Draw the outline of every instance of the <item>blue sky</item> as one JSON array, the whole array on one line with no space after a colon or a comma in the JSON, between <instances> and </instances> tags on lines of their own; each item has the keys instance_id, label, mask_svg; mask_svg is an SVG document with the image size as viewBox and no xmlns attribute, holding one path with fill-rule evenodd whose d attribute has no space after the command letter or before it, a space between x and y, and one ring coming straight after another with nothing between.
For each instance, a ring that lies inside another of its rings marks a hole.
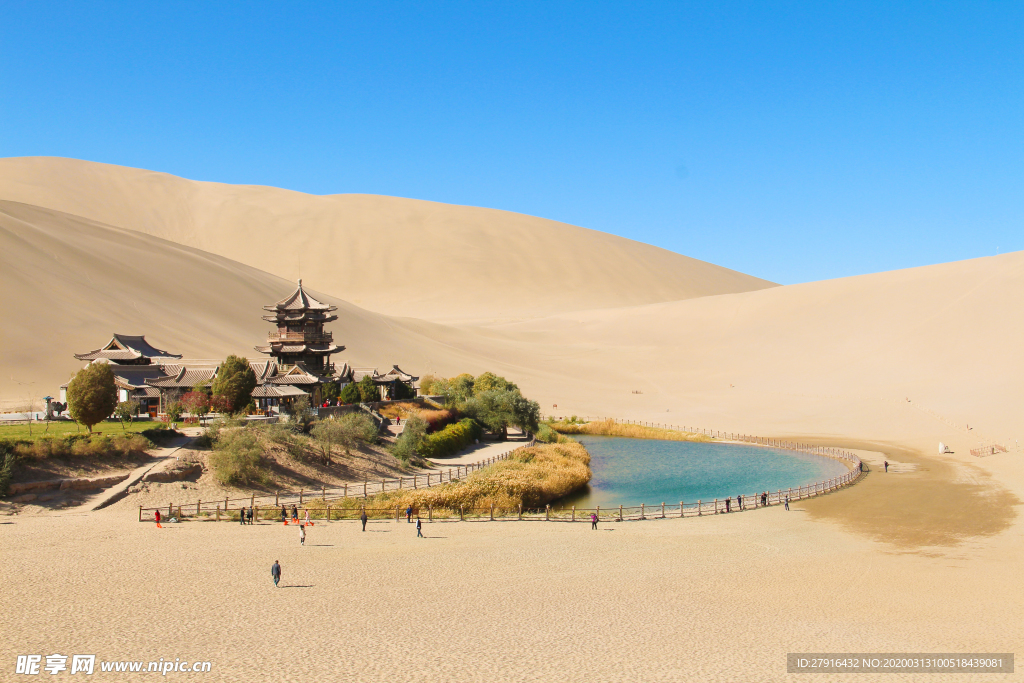
<instances>
[{"instance_id":1,"label":"blue sky","mask_svg":"<svg viewBox=\"0 0 1024 683\"><path fill-rule=\"evenodd\" d=\"M1024 250L1024 4L1011 2L917 3L540 2L410 3L43 3L6 1L0 19L0 156L64 156L159 170L194 179L272 185L317 194L374 193L498 208L551 218L635 239L783 283L794 283Z\"/></svg>"}]
</instances>

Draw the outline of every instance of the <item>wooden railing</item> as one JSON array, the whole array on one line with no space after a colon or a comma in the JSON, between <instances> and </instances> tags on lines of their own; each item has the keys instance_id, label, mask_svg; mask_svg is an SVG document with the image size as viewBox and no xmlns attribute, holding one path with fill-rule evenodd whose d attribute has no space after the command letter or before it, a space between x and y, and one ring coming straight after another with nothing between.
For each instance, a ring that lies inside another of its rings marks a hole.
<instances>
[{"instance_id":1,"label":"wooden railing","mask_svg":"<svg viewBox=\"0 0 1024 683\"><path fill-rule=\"evenodd\" d=\"M426 510L427 520L454 519L574 521L589 521L592 513L601 521L621 521L692 517L769 507L825 494L855 482L862 474L862 461L855 453L835 448L810 445L758 436L704 429L671 427L658 424L615 420L624 424L637 424L702 434L715 438L813 454L841 461L851 469L844 475L793 488L764 491L708 501L685 502L603 508L558 508L504 510L492 508L462 508L459 512ZM329 520L354 518L357 514L351 506L333 507L325 503L348 498L364 498L388 491L423 488L456 481L486 466L511 457L521 447L476 463L440 471L390 479L371 480L336 487L278 493L273 496L256 496L181 504L158 508L139 507L139 521L152 520L157 509L166 517L238 520L238 509L248 507L253 509L256 520L280 520L281 505L295 505L301 517L309 510L311 519ZM400 508L363 508L370 517L402 517ZM321 503L313 508L304 505L310 499L318 499ZM414 510L416 517L422 517L424 510ZM525 448L536 444L532 440Z\"/></svg>"},{"instance_id":2,"label":"wooden railing","mask_svg":"<svg viewBox=\"0 0 1024 683\"><path fill-rule=\"evenodd\" d=\"M306 501L318 500L322 503L349 498L363 498L391 491L425 488L458 481L464 477L487 466L510 458L518 451L535 445L535 439L525 445L475 463L459 465L438 471L396 478L366 479L362 482L355 482L336 487L322 487L318 489L300 489L296 491L278 491L274 495L252 496L241 498L226 498L214 500L198 500L193 503L170 503L164 507L139 507L139 520L152 519L158 509L165 518L174 517L180 518L199 517L229 518L233 511L237 521L237 509L248 507L258 509L263 515L269 510L275 510L279 516L281 505L295 506L304 510Z\"/></svg>"}]
</instances>

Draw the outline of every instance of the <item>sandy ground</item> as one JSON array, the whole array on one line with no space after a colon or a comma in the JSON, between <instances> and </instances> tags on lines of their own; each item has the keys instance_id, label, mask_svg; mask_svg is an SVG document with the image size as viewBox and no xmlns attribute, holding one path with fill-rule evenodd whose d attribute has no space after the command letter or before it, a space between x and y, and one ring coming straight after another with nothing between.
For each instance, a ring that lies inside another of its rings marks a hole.
<instances>
[{"instance_id":1,"label":"sandy ground","mask_svg":"<svg viewBox=\"0 0 1024 683\"><path fill-rule=\"evenodd\" d=\"M247 528L228 523L139 524L120 508L84 515L15 518L2 523L0 537L7 568L18 587L0 594L0 609L11 621L0 633L0 647L12 667L14 653L96 653L100 659L180 659L212 661L213 669L203 680L506 681L558 680L603 681L642 680L770 681L832 680L836 677L785 674L786 652L920 652L1015 651L1024 636L1017 573L1023 543L1018 523L1009 534L924 553L906 551L813 519L809 504L798 503L789 514L779 508L695 519L603 524L596 533L586 524L524 522L430 523L422 540L406 522L376 522L363 534L355 523L316 524L302 548L293 528L269 523ZM268 569L275 558L283 564L283 589L273 587ZM861 492L851 490L812 502L857 498ZM856 675L843 680L894 680L891 675ZM931 675L925 680L960 681L964 676ZM134 680L129 676L96 676L96 680ZM984 680L1017 680L1021 677L989 675ZM52 562L57 549L67 562Z\"/></svg>"}]
</instances>

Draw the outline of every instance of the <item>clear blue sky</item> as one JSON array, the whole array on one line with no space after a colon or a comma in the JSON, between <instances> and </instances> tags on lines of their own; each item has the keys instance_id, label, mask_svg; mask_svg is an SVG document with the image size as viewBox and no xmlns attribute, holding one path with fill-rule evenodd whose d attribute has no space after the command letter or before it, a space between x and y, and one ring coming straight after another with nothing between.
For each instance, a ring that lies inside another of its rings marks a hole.
<instances>
[{"instance_id":1,"label":"clear blue sky","mask_svg":"<svg viewBox=\"0 0 1024 683\"><path fill-rule=\"evenodd\" d=\"M0 15L0 156L56 155L152 169L195 179L271 185L317 194L374 193L490 207L547 217L636 239L785 284L1024 250L1024 2L907 3L546 2L342 3L70 3L5 1Z\"/></svg>"}]
</instances>

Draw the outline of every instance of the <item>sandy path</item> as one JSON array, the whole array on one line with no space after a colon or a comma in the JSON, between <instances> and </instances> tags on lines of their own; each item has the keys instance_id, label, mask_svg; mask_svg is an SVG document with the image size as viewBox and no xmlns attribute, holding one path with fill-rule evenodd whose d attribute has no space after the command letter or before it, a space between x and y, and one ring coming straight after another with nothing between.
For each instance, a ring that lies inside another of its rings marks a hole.
<instances>
[{"instance_id":1,"label":"sandy path","mask_svg":"<svg viewBox=\"0 0 1024 683\"><path fill-rule=\"evenodd\" d=\"M815 681L835 678L784 674L788 651L1014 651L1024 637L1016 573L1024 542L1018 524L1010 538L973 541L940 554L907 553L809 518L804 504L796 503L789 514L780 508L698 519L605 524L595 533L585 524L525 522L429 523L423 540L404 522L374 522L366 534L350 521L315 526L302 548L293 529L274 524L185 523L158 530L112 508L83 516L14 518L0 527L0 544L17 587L0 595L0 613L17 616L17 628L0 629L0 642L11 667L16 653L95 653L100 659L177 657L214 662L205 680L507 681L560 680ZM276 558L284 565L284 588L274 589L268 570ZM894 680L891 676L861 675L843 680ZM928 681L964 680L962 676L928 675ZM52 562L56 546L67 562ZM994 674L985 680L1020 680Z\"/></svg>"}]
</instances>

